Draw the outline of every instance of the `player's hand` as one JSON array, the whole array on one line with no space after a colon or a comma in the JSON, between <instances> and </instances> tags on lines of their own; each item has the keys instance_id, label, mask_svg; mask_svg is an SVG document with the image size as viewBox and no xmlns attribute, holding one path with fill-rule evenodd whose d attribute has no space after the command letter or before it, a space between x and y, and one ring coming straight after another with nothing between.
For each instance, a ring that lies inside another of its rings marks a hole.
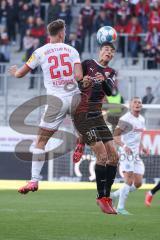
<instances>
[{"instance_id":1,"label":"player's hand","mask_svg":"<svg viewBox=\"0 0 160 240\"><path fill-rule=\"evenodd\" d=\"M123 148L126 154L131 155L132 154L132 150L128 147L126 146Z\"/></svg>"},{"instance_id":2,"label":"player's hand","mask_svg":"<svg viewBox=\"0 0 160 240\"><path fill-rule=\"evenodd\" d=\"M16 65L14 65L10 67L8 71L10 74L10 75L15 76L16 73L18 69Z\"/></svg>"},{"instance_id":3,"label":"player's hand","mask_svg":"<svg viewBox=\"0 0 160 240\"><path fill-rule=\"evenodd\" d=\"M98 72L95 74L96 80L103 81L105 80L105 77L100 73Z\"/></svg>"},{"instance_id":4,"label":"player's hand","mask_svg":"<svg viewBox=\"0 0 160 240\"><path fill-rule=\"evenodd\" d=\"M85 88L89 86L91 82L91 77L88 75L87 75L83 77L83 87Z\"/></svg>"}]
</instances>

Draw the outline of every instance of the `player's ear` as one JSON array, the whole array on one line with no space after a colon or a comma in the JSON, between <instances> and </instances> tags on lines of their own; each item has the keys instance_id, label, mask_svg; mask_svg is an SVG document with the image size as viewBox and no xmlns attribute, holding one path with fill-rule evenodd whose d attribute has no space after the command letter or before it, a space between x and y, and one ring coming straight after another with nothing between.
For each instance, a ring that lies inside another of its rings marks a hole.
<instances>
[{"instance_id":1,"label":"player's ear","mask_svg":"<svg viewBox=\"0 0 160 240\"><path fill-rule=\"evenodd\" d=\"M59 32L59 37L62 38L66 35L65 34L64 30L63 30Z\"/></svg>"},{"instance_id":2,"label":"player's ear","mask_svg":"<svg viewBox=\"0 0 160 240\"><path fill-rule=\"evenodd\" d=\"M60 32L62 31L58 32L58 37L61 38L62 38L62 32Z\"/></svg>"},{"instance_id":3,"label":"player's ear","mask_svg":"<svg viewBox=\"0 0 160 240\"><path fill-rule=\"evenodd\" d=\"M132 101L130 101L129 104L129 109L131 109L132 103Z\"/></svg>"},{"instance_id":4,"label":"player's ear","mask_svg":"<svg viewBox=\"0 0 160 240\"><path fill-rule=\"evenodd\" d=\"M51 35L48 35L48 38L50 42L51 40Z\"/></svg>"}]
</instances>

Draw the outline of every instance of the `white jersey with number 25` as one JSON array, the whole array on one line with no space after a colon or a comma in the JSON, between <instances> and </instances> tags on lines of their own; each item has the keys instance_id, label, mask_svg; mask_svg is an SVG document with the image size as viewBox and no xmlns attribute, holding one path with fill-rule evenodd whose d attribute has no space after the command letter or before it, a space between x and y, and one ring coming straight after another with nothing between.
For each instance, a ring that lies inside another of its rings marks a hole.
<instances>
[{"instance_id":1,"label":"white jersey with number 25","mask_svg":"<svg viewBox=\"0 0 160 240\"><path fill-rule=\"evenodd\" d=\"M41 66L43 72L44 78L44 85L47 90L47 93L57 95L71 95L74 93L79 91L77 83L75 78L74 77L74 66L76 63L80 63L80 59L79 54L76 49L66 44L62 43L49 43L35 50L29 59L26 63L29 68L34 69L39 65Z\"/></svg>"}]
</instances>

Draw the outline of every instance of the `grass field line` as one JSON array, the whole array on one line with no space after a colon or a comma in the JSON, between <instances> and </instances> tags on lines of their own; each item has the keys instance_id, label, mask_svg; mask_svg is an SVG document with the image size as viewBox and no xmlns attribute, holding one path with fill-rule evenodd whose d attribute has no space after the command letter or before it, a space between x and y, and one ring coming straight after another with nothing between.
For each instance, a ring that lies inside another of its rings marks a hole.
<instances>
[{"instance_id":1,"label":"grass field line","mask_svg":"<svg viewBox=\"0 0 160 240\"><path fill-rule=\"evenodd\" d=\"M60 213L60 211L58 210L47 210L43 209L42 211L42 209L38 210L33 210L33 209L29 211L29 209L26 210L22 209L16 209L6 208L2 208L1 210L0 208L0 212L3 213L8 213L6 212L15 214L18 213L25 213L29 214L27 213L38 214L56 214L56 215ZM140 215L136 213L137 214L126 215L122 215L120 214L116 215L112 215L112 216L107 214L103 214L110 217L115 217L120 216L125 218L127 217L131 218L136 216L137 218L137 216L141 217L141 213ZM90 215L96 215L98 216L102 214L102 212L100 211L91 211L87 213ZM77 211L76 209L76 213L78 216L82 215L86 215L87 212L85 211ZM149 214L143 213L143 217L149 218L150 216L150 212ZM159 215L158 217L157 215L152 213L152 218L159 219ZM68 212L63 212L63 215L68 215ZM53 216L54 218L54 215Z\"/></svg>"},{"instance_id":2,"label":"grass field line","mask_svg":"<svg viewBox=\"0 0 160 240\"><path fill-rule=\"evenodd\" d=\"M80 240L158 240L160 236L159 218L160 214L160 198L158 192L154 198L153 203L151 208L145 207L144 202L145 190L137 191L131 193L127 201L126 209L134 215L129 216L117 215L110 215L102 213L95 200L96 196L96 190L71 190L65 191L61 190L49 191L40 191L36 193L30 193L25 196L18 194L17 190L5 190L0 192L0 240ZM19 184L12 183L17 187ZM18 182L21 184L25 182Z\"/></svg>"},{"instance_id":3,"label":"grass field line","mask_svg":"<svg viewBox=\"0 0 160 240\"><path fill-rule=\"evenodd\" d=\"M96 189L96 183L94 182L53 182L43 181L41 182L40 183L40 189L43 190L89 190ZM0 190L16 190L23 185L27 184L26 183L26 181L18 180L0 180ZM150 189L155 185L151 184L143 184L141 188L142 189ZM113 189L117 189L122 186L123 183L116 183L113 185Z\"/></svg>"},{"instance_id":4,"label":"grass field line","mask_svg":"<svg viewBox=\"0 0 160 240\"><path fill-rule=\"evenodd\" d=\"M7 208L3 208L1 209L0 207L0 212L8 212L13 213L11 212L16 213L20 212L23 213L30 213L28 212L35 213L40 213L38 214L49 213L58 214L59 212L59 210L44 210L46 209L35 210L31 209L33 210L26 209L28 210L20 209ZM93 211L91 212L87 212L91 215L97 215L101 214L101 212ZM76 214L86 215L86 211L77 211L76 209ZM68 215L68 212L65 213L65 212L62 213Z\"/></svg>"}]
</instances>

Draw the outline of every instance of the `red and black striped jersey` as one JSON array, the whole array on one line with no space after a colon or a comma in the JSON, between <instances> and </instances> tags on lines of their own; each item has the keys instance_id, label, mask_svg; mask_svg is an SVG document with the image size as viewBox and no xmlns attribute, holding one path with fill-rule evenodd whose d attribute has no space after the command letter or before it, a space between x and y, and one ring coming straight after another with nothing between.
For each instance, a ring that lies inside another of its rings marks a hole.
<instances>
[{"instance_id":1,"label":"red and black striped jersey","mask_svg":"<svg viewBox=\"0 0 160 240\"><path fill-rule=\"evenodd\" d=\"M112 93L112 89L115 85L115 83L116 71L108 66L103 66L99 64L96 60L90 59L91 60L86 60L82 62L83 74L83 76L89 75L91 77L91 81L86 88L86 85L84 88L83 81L79 82L79 88L81 92L81 101L78 107L77 111L80 112L87 112L100 111L102 107L102 104L104 96L106 95L110 96ZM105 77L105 81L100 81L96 79L96 73L100 73Z\"/></svg>"}]
</instances>

